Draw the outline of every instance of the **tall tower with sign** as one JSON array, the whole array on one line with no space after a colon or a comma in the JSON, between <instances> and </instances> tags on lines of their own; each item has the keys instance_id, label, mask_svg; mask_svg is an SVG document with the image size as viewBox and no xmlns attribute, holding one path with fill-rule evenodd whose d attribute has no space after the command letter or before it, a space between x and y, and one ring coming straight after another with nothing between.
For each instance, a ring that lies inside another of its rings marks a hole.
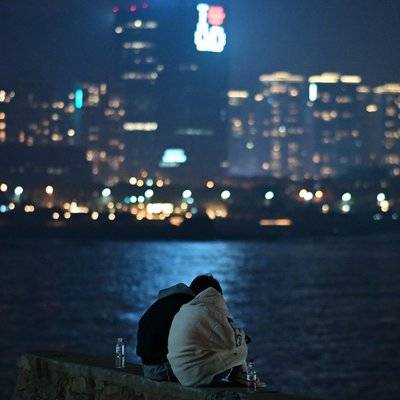
<instances>
[{"instance_id":1,"label":"tall tower with sign","mask_svg":"<svg viewBox=\"0 0 400 400\"><path fill-rule=\"evenodd\" d=\"M149 173L169 177L177 183L201 181L215 177L220 173L219 169L225 160L226 132L223 112L227 83L227 51L229 40L226 27L229 16L225 7L221 2L211 3L189 0L167 2L160 0L121 1L112 8L115 18L114 34L118 51L117 69L115 75L114 91L123 106L118 119L124 150L126 176L131 176L145 169Z\"/></svg>"},{"instance_id":2,"label":"tall tower with sign","mask_svg":"<svg viewBox=\"0 0 400 400\"><path fill-rule=\"evenodd\" d=\"M174 17L174 22L167 35L170 53L166 60L166 71L165 78L171 88L168 92L168 117L165 124L168 138L167 143L169 148L178 149L185 154L185 162L170 168L163 168L163 172L181 181L201 182L221 176L226 158L227 143L224 110L227 87L229 35L227 30L229 15L225 6L220 2L212 3L185 1L176 6Z\"/></svg>"}]
</instances>

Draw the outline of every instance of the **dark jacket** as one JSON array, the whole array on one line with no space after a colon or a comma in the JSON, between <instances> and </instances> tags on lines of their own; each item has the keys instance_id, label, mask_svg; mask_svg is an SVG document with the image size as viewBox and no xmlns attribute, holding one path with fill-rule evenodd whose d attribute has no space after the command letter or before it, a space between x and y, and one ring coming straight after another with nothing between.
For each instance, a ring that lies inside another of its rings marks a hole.
<instances>
[{"instance_id":1,"label":"dark jacket","mask_svg":"<svg viewBox=\"0 0 400 400\"><path fill-rule=\"evenodd\" d=\"M137 337L137 344L136 353L142 360L143 364L150 365L155 365L167 362L168 344L168 337L173 318L183 305L191 301L195 297L188 286L183 284L179 284L170 288L160 291L158 298L146 311L139 321Z\"/></svg>"}]
</instances>

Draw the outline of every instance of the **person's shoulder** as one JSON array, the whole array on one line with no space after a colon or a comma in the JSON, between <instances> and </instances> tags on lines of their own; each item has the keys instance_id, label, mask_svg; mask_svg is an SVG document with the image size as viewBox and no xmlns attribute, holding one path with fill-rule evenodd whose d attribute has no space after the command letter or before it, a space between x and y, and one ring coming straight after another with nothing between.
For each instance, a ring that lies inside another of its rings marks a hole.
<instances>
[{"instance_id":1,"label":"person's shoulder","mask_svg":"<svg viewBox=\"0 0 400 400\"><path fill-rule=\"evenodd\" d=\"M171 296L171 295L182 294L188 295L192 297L193 298L194 297L194 293L192 291L186 284L182 283L179 283L171 287L161 290L160 291L158 295L158 299L160 299Z\"/></svg>"}]
</instances>

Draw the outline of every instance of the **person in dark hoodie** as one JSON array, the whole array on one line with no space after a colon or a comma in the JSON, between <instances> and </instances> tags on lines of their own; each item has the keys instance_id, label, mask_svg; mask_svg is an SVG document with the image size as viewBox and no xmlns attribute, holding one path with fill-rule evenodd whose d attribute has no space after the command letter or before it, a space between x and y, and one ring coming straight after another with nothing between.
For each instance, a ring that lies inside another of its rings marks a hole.
<instances>
[{"instance_id":1,"label":"person in dark hoodie","mask_svg":"<svg viewBox=\"0 0 400 400\"><path fill-rule=\"evenodd\" d=\"M160 291L157 300L148 308L140 319L138 324L136 353L141 358L143 365L143 372L145 377L157 381L162 381L175 380L167 359L168 335L173 318L183 305L191 301L194 297L194 292L186 285L182 283Z\"/></svg>"},{"instance_id":2,"label":"person in dark hoodie","mask_svg":"<svg viewBox=\"0 0 400 400\"><path fill-rule=\"evenodd\" d=\"M183 305L189 303L200 292L210 287L222 292L218 282L209 275L202 275L195 278L189 287L182 283L160 291L157 299L145 312L139 321L137 336L137 344L136 353L142 359L144 376L147 378L158 381L177 381L173 373L167 358L168 350L168 336L173 319Z\"/></svg>"}]
</instances>

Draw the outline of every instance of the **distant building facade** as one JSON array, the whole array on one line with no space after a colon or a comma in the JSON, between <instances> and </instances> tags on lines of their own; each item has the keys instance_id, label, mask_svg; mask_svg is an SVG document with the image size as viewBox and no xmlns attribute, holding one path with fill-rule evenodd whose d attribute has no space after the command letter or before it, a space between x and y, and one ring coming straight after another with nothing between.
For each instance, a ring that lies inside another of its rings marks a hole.
<instances>
[{"instance_id":1,"label":"distant building facade","mask_svg":"<svg viewBox=\"0 0 400 400\"><path fill-rule=\"evenodd\" d=\"M337 73L324 73L309 77L309 97L307 111L307 121L311 136L311 144L310 171L313 177L318 178L336 177L349 171L353 168L362 166L365 159L366 147L366 132L361 132L361 121L365 112L358 101L357 96L357 89L361 83L361 77L350 75L341 75Z\"/></svg>"},{"instance_id":2,"label":"distant building facade","mask_svg":"<svg viewBox=\"0 0 400 400\"><path fill-rule=\"evenodd\" d=\"M294 180L304 179L306 154L306 138L304 114L305 104L304 77L286 72L278 72L271 74L265 74L260 77L260 86L255 94L251 94L246 91L229 91L228 97L230 133L229 158L231 175L238 176L271 176L276 178L289 177Z\"/></svg>"},{"instance_id":3,"label":"distant building facade","mask_svg":"<svg viewBox=\"0 0 400 400\"><path fill-rule=\"evenodd\" d=\"M373 110L376 111L378 119L380 123L379 128L379 140L377 144L377 150L379 162L381 165L387 168L396 176L400 176L400 84L396 83L390 83L374 88L374 92L376 100L376 105Z\"/></svg>"}]
</instances>

